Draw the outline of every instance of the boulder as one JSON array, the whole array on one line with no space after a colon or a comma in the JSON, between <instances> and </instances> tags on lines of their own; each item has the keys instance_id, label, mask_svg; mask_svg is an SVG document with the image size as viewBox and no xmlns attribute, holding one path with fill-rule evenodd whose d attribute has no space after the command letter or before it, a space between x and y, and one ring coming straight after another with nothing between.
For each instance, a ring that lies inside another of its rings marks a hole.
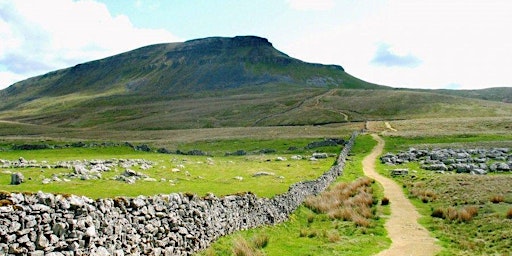
<instances>
[{"instance_id":1,"label":"boulder","mask_svg":"<svg viewBox=\"0 0 512 256\"><path fill-rule=\"evenodd\" d=\"M11 183L9 184L14 185L19 185L24 182L24 178L25 179L22 173L18 172L11 174Z\"/></svg>"}]
</instances>

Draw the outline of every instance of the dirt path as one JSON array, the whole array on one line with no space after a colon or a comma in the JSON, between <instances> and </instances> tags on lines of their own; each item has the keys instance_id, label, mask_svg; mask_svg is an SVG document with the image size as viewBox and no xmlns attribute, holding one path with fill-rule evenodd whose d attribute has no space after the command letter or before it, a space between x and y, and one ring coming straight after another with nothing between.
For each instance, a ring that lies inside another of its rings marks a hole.
<instances>
[{"instance_id":1,"label":"dirt path","mask_svg":"<svg viewBox=\"0 0 512 256\"><path fill-rule=\"evenodd\" d=\"M396 132L397 130L391 126L389 122L385 122L385 124L386 128L392 131Z\"/></svg>"},{"instance_id":2,"label":"dirt path","mask_svg":"<svg viewBox=\"0 0 512 256\"><path fill-rule=\"evenodd\" d=\"M411 203L405 196L399 185L390 179L378 174L375 170L375 163L378 156L381 155L384 147L384 141L378 135L372 134L372 137L379 143L369 155L363 159L363 168L365 175L376 180L377 182L381 183L384 188L384 195L390 200L391 214L386 222L385 227L392 242L391 247L376 255L383 256L411 255L418 256L434 255L442 249L435 244L435 239L431 237L428 231L416 222L420 215Z\"/></svg>"}]
</instances>

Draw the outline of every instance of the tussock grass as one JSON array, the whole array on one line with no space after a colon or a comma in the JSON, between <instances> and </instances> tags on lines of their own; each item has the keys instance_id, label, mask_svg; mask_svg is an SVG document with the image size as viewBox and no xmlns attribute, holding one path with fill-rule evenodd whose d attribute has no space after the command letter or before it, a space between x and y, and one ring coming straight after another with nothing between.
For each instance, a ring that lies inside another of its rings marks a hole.
<instances>
[{"instance_id":1,"label":"tussock grass","mask_svg":"<svg viewBox=\"0 0 512 256\"><path fill-rule=\"evenodd\" d=\"M385 206L383 205L389 205L390 201L387 197L383 197L381 201L381 205Z\"/></svg>"},{"instance_id":2,"label":"tussock grass","mask_svg":"<svg viewBox=\"0 0 512 256\"><path fill-rule=\"evenodd\" d=\"M371 226L371 221L368 220L373 217L372 206L374 205L374 201L371 188L372 180L366 177L362 177L351 183L338 183L330 189L317 196L307 198L304 205L317 213L324 213L332 219L340 219L346 221L350 221L354 222L356 226L367 227Z\"/></svg>"},{"instance_id":3,"label":"tussock grass","mask_svg":"<svg viewBox=\"0 0 512 256\"><path fill-rule=\"evenodd\" d=\"M507 219L512 219L512 208L509 208L506 213L506 215L505 215Z\"/></svg>"},{"instance_id":4,"label":"tussock grass","mask_svg":"<svg viewBox=\"0 0 512 256\"><path fill-rule=\"evenodd\" d=\"M269 241L269 236L266 234L257 234L252 240L252 244L253 244L255 248L261 249L266 247L268 245Z\"/></svg>"},{"instance_id":5,"label":"tussock grass","mask_svg":"<svg viewBox=\"0 0 512 256\"><path fill-rule=\"evenodd\" d=\"M433 217L449 220L447 221L454 221L467 222L471 221L474 217L478 215L478 208L474 206L468 206L462 208L458 210L454 207L449 207L445 209L441 208L438 208L434 209L431 215Z\"/></svg>"},{"instance_id":6,"label":"tussock grass","mask_svg":"<svg viewBox=\"0 0 512 256\"><path fill-rule=\"evenodd\" d=\"M238 238L234 240L233 245L232 251L234 255L239 256L259 256L264 255L259 251L244 238L242 237L238 237Z\"/></svg>"},{"instance_id":7,"label":"tussock grass","mask_svg":"<svg viewBox=\"0 0 512 256\"><path fill-rule=\"evenodd\" d=\"M505 199L503 195L495 195L491 197L490 200L493 204L497 204L503 202L504 202Z\"/></svg>"}]
</instances>

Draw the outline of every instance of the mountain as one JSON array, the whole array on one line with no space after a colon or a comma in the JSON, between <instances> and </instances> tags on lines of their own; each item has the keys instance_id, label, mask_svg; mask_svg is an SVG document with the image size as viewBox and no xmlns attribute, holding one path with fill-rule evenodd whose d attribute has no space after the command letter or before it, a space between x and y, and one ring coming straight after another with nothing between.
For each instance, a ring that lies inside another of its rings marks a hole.
<instances>
[{"instance_id":1,"label":"mountain","mask_svg":"<svg viewBox=\"0 0 512 256\"><path fill-rule=\"evenodd\" d=\"M154 129L179 129L213 127L323 124L335 122L360 121L368 119L386 119L415 118L425 115L456 114L475 115L485 110L488 115L499 115L510 112L510 104L469 99L462 95L449 95L432 91L421 92L401 90L366 82L350 75L340 66L308 63L291 57L275 49L267 39L253 36L239 36L234 38L214 37L175 43L151 45L103 59L89 62L28 79L14 84L0 92L0 120L64 127L143 130ZM475 106L476 110L465 112L470 105ZM437 111L447 105L451 111Z\"/></svg>"},{"instance_id":2,"label":"mountain","mask_svg":"<svg viewBox=\"0 0 512 256\"><path fill-rule=\"evenodd\" d=\"M82 64L29 79L13 85L2 92L2 97L20 97L26 99L60 96L73 93L103 93L111 91L127 94L131 93L163 95L195 93L199 91L221 90L272 83L289 83L313 86L330 86L348 88L379 88L380 86L364 82L348 75L341 66L313 64L294 59L275 49L267 39L251 36L240 36L232 38L215 37L188 41L183 43L160 44L148 46L107 58Z\"/></svg>"}]
</instances>

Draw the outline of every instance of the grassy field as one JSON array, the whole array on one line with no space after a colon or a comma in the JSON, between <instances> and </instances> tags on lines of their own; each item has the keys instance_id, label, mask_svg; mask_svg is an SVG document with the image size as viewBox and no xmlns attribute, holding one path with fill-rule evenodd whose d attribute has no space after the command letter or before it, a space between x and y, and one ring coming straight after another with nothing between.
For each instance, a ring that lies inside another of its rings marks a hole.
<instances>
[{"instance_id":1,"label":"grassy field","mask_svg":"<svg viewBox=\"0 0 512 256\"><path fill-rule=\"evenodd\" d=\"M2 169L0 175L0 190L33 191L41 190L50 192L83 194L94 198L110 196L187 192L203 195L210 192L220 196L248 190L260 196L270 197L287 190L290 184L303 180L316 178L333 164L335 158L314 162L290 159L294 155L308 156L315 151L338 153L340 148L332 147L308 150L303 147L310 142L332 137L348 138L351 132L363 128L365 123L359 122L313 126L258 127L139 131L61 128L0 121L0 148L8 149L0 153L0 159L16 160L20 157L51 162L63 160L94 159L146 159L156 164L150 170L133 169L147 174L158 181L153 182L139 181L134 185L108 179L125 170L121 168L103 174L103 180L73 181L65 183L40 184L43 178L51 178L53 174L62 177L71 170L55 169L27 169L25 177L32 179L17 187L8 185L12 169ZM464 175L437 175L419 170L418 166L411 163L408 167L417 171L414 178L396 178L424 217L420 220L441 242L444 249L441 255L500 254L511 246L509 232L512 228L512 198L509 175L470 176ZM253 254L280 255L293 251L295 255L370 255L388 247L390 242L383 227L389 207L373 203L370 211L373 215L367 218L369 226L360 226L353 220L333 219L329 215L304 205L295 212L287 223L240 232L223 238L200 255L229 255L242 248L248 248ZM384 121L369 122L370 129L383 132L386 142L386 150L395 152L409 147L424 148L456 146L461 147L512 147L512 117L467 118L406 119L388 121L397 131L387 129ZM128 147L80 148L28 151L10 151L12 144L33 143L61 144L79 142L128 141L133 144L149 144L154 150L160 147L184 151L197 149L207 152L212 156L188 156L138 152ZM349 186L362 176L361 160L376 143L368 136L359 136L344 173L336 182ZM382 190L377 184L371 182L370 191L374 202L382 200ZM227 152L232 152L242 149L250 154L243 156L223 156ZM273 176L252 177L254 172L274 172ZM253 153L263 149L273 149L277 151L270 154ZM380 171L386 175L389 167L380 165ZM171 172L179 166L184 166L180 172ZM277 157L286 157L287 161L276 161ZM242 180L235 179L238 175Z\"/></svg>"},{"instance_id":2,"label":"grassy field","mask_svg":"<svg viewBox=\"0 0 512 256\"><path fill-rule=\"evenodd\" d=\"M484 176L474 176L467 174L439 174L429 171L421 170L418 163L409 163L404 166L413 171L412 175L393 178L403 185L404 189L423 216L421 223L427 227L441 242L443 250L439 255L507 255L512 247L510 231L512 227L512 191L509 186L512 182L512 176L508 174L495 174ZM485 134L479 135L474 134L463 136L421 137L386 137L386 150L396 152L411 146L419 148L450 147L471 147L512 146L510 135ZM389 171L392 167L379 165L380 173L389 176Z\"/></svg>"},{"instance_id":3,"label":"grassy field","mask_svg":"<svg viewBox=\"0 0 512 256\"><path fill-rule=\"evenodd\" d=\"M225 140L181 144L179 148L185 152L192 149L206 150L210 156L190 156L136 151L127 146L107 147L51 149L37 150L10 150L1 152L1 159L15 161L21 157L27 160L36 160L40 163L44 161L51 165L64 161L78 160L143 159L153 162L152 168L143 171L140 166L129 167L135 171L143 173L157 181L137 181L135 185L112 179L124 172L125 168L118 166L109 171L102 173L102 178L85 180L70 179L69 174L74 170L58 168L51 169L41 168L19 168L3 169L0 174L0 190L13 191L40 191L84 195L95 198L103 197L149 195L176 192L188 192L204 195L208 193L223 195L246 191L250 191L259 196L267 197L286 192L290 185L299 181L315 179L330 168L335 160L335 156L340 150L340 146L333 146L310 149L304 149L309 142L323 140L323 138L315 139L287 139L258 141L253 139ZM25 175L26 182L16 186L10 185L10 172L18 171ZM334 156L316 161L308 161L311 154L316 151L330 153ZM49 184L42 184L43 179L51 179L55 176L62 180L69 178L68 182L53 182ZM243 156L223 156L227 152L232 152L238 150L243 150L249 153ZM273 175L253 177L257 172L267 172ZM276 151L270 154L257 153L264 149L271 149ZM303 160L292 160L295 155L303 156ZM279 161L277 157L285 157L285 161ZM288 150L291 146L296 149Z\"/></svg>"},{"instance_id":4,"label":"grassy field","mask_svg":"<svg viewBox=\"0 0 512 256\"><path fill-rule=\"evenodd\" d=\"M361 186L363 174L361 164L362 159L373 147L375 143L370 136L360 136L356 141L351 157L346 166L344 173L331 188L320 197L307 199L309 201L321 200L341 187L366 187L364 192L352 192L354 196L347 199L347 201L358 201L363 194L370 195L371 207L367 210L370 214L356 217L352 217L352 210L357 211L355 207L339 206L335 208L342 212L332 213L321 211L310 203L302 206L292 214L289 221L273 226L268 226L240 232L221 238L206 251L199 253L199 255L290 255L291 252L295 255L371 255L389 246L390 242L383 227L385 219L380 217L389 214L389 206L383 206L379 203L382 196L382 189L377 183L369 182L365 186Z\"/></svg>"}]
</instances>

